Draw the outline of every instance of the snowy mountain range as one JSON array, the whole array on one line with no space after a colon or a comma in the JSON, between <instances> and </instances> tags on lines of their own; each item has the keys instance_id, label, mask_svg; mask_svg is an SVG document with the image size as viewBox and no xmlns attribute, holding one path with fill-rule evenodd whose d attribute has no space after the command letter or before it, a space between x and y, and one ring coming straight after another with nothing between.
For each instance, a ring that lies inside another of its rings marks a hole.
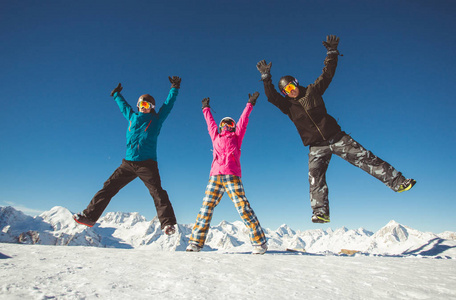
<instances>
[{"instance_id":1,"label":"snowy mountain range","mask_svg":"<svg viewBox=\"0 0 456 300\"><path fill-rule=\"evenodd\" d=\"M72 213L66 208L58 206L35 217L29 216L11 207L0 207L0 242L5 243L104 247L129 249L138 248L144 248L163 251L185 251L191 231L192 224L179 224L175 235L169 236L164 235L160 228L160 224L156 218L150 221L137 213L109 212L92 228L77 224L72 218ZM282 252L288 249L305 249L307 253L317 255L350 254L357 253L365 255L392 256L418 256L438 258L456 258L456 232L446 232L439 234L421 232L390 220L388 224L375 233L363 229L349 230L344 227L336 230L319 230L295 231L286 225L282 225L276 230L264 229L268 238L269 252ZM231 223L224 221L218 225L211 227L203 251L244 252L251 251L247 230L241 220Z\"/></svg>"}]
</instances>

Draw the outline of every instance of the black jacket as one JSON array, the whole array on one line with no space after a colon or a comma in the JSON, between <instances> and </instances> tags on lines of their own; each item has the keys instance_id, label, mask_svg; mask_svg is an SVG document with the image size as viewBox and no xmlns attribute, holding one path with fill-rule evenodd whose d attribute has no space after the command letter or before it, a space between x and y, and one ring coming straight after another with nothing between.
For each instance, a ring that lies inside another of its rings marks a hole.
<instances>
[{"instance_id":1,"label":"black jacket","mask_svg":"<svg viewBox=\"0 0 456 300\"><path fill-rule=\"evenodd\" d=\"M299 96L295 99L285 96L276 91L270 78L264 81L265 93L269 101L276 106L293 121L298 131L305 146L325 143L334 138L342 135L342 131L336 120L331 116L327 112L322 96L332 80L337 66L338 57L337 53L327 56L324 62L325 66L322 73L313 84L311 84L306 87L299 86Z\"/></svg>"}]
</instances>

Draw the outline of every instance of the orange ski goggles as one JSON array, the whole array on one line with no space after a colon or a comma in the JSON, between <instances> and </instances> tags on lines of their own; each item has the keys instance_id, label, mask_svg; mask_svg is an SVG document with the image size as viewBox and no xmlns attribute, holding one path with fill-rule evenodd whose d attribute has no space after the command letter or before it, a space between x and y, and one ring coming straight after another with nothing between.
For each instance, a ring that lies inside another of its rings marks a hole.
<instances>
[{"instance_id":1,"label":"orange ski goggles","mask_svg":"<svg viewBox=\"0 0 456 300\"><path fill-rule=\"evenodd\" d=\"M282 92L285 96L289 94L289 93L297 88L297 82L293 81L291 82L285 86L282 90Z\"/></svg>"},{"instance_id":2,"label":"orange ski goggles","mask_svg":"<svg viewBox=\"0 0 456 300\"><path fill-rule=\"evenodd\" d=\"M140 108L149 109L154 108L154 105L149 102L145 101L141 101L138 103L138 107Z\"/></svg>"},{"instance_id":3,"label":"orange ski goggles","mask_svg":"<svg viewBox=\"0 0 456 300\"><path fill-rule=\"evenodd\" d=\"M234 122L230 120L225 120L227 121L223 121L221 125L222 126L227 126L231 128L235 127L235 123Z\"/></svg>"}]
</instances>

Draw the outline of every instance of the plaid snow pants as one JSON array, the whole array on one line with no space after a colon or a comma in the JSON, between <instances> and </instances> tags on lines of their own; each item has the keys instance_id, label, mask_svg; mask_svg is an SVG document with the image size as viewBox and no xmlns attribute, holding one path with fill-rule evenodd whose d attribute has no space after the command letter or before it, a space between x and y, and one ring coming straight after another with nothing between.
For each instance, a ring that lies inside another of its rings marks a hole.
<instances>
[{"instance_id":1,"label":"plaid snow pants","mask_svg":"<svg viewBox=\"0 0 456 300\"><path fill-rule=\"evenodd\" d=\"M233 175L218 175L216 176L211 176L208 184L206 188L205 195L202 206L197 217L190 239L190 243L203 247L215 207L218 205L225 191L226 191L233 202L244 223L249 230L249 237L252 245L261 245L266 242L266 238L258 220L246 197L243 185L240 177Z\"/></svg>"},{"instance_id":2,"label":"plaid snow pants","mask_svg":"<svg viewBox=\"0 0 456 300\"><path fill-rule=\"evenodd\" d=\"M335 142L330 141L329 145L319 146L311 146L309 150L309 171L310 199L313 212L321 212L329 215L328 187L326 181L326 173L332 154L336 154L353 165L362 169L382 182L395 192L405 180L404 176L389 164L376 156L371 152L365 149L350 136L346 134L339 141Z\"/></svg>"}]
</instances>

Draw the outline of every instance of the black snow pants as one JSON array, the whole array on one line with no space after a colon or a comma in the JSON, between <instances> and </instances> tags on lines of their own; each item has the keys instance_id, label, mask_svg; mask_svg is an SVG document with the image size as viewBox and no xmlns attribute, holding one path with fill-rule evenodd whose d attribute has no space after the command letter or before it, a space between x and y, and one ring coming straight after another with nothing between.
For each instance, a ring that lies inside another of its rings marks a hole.
<instances>
[{"instance_id":1,"label":"black snow pants","mask_svg":"<svg viewBox=\"0 0 456 300\"><path fill-rule=\"evenodd\" d=\"M123 159L122 163L104 184L103 188L97 192L87 207L83 212L90 220L97 221L102 214L113 197L124 187L136 178L139 177L147 187L154 201L158 218L161 224L162 229L167 225L172 225L176 224L176 219L173 208L167 193L162 187L157 162L152 160L140 161L128 161Z\"/></svg>"}]
</instances>

